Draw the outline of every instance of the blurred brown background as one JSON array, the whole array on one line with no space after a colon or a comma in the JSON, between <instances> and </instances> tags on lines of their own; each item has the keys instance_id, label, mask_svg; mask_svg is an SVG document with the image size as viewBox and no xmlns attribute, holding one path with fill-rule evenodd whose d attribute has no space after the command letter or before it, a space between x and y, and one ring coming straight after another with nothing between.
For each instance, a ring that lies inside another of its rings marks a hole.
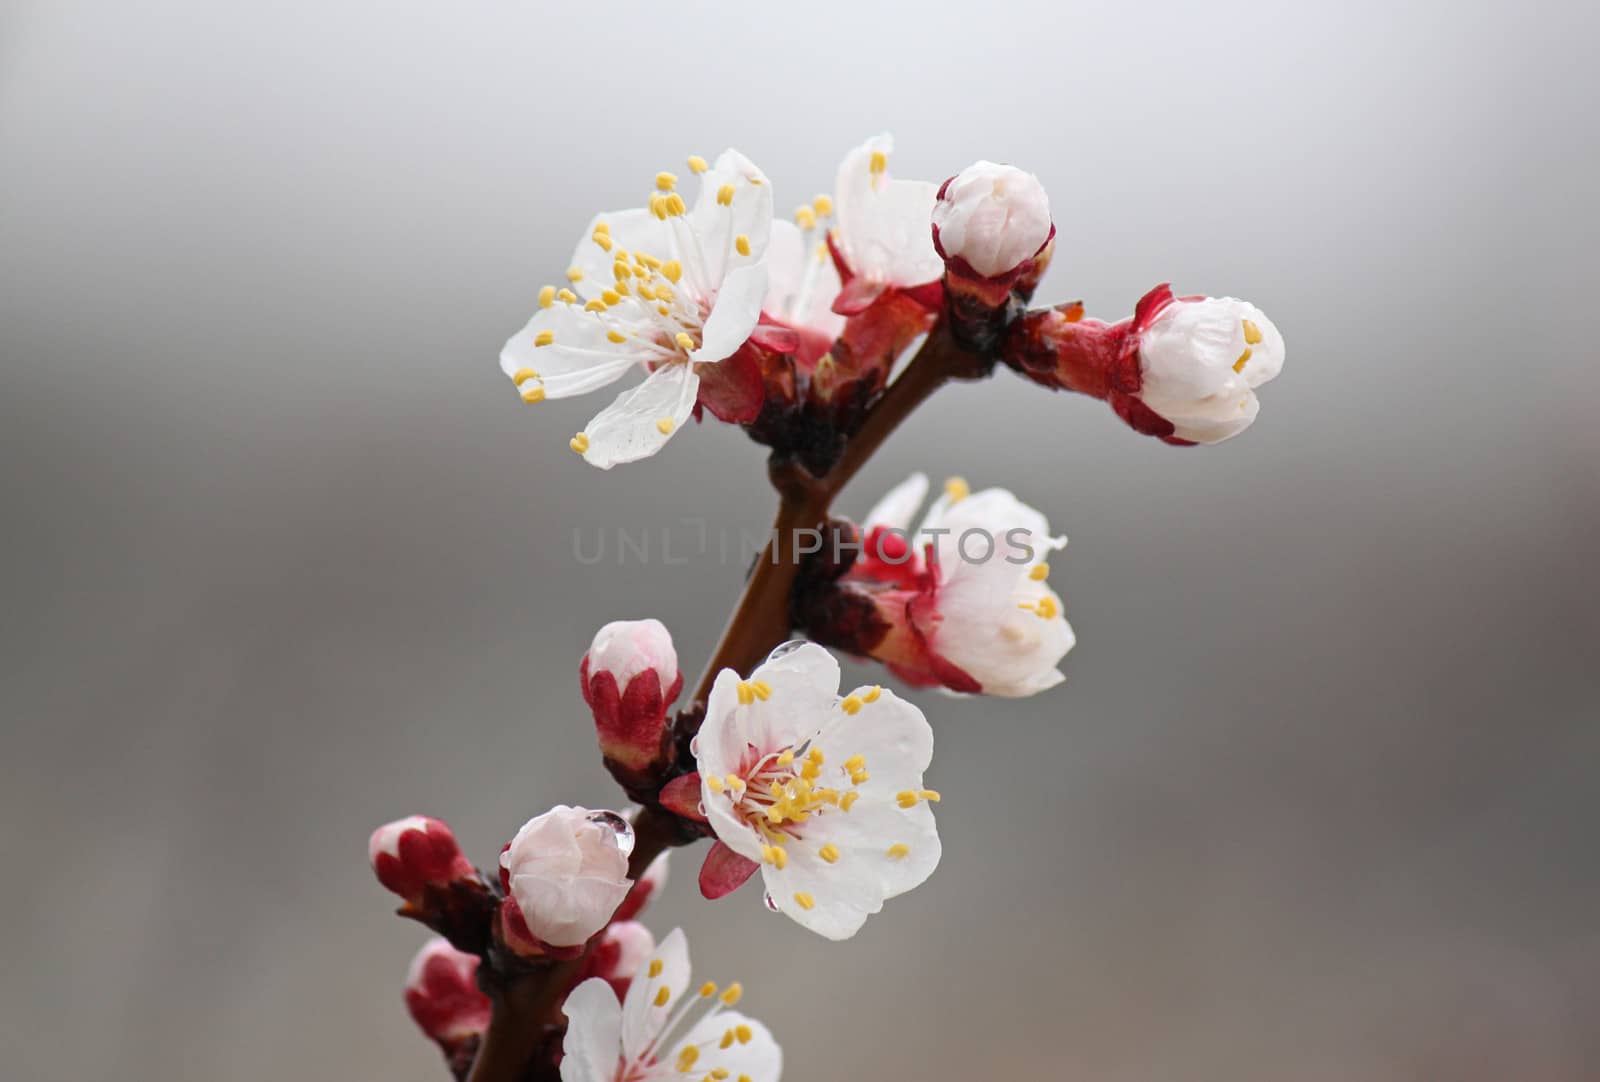
<instances>
[{"instance_id":1,"label":"blurred brown background","mask_svg":"<svg viewBox=\"0 0 1600 1082\"><path fill-rule=\"evenodd\" d=\"M1032 167L1053 194L1061 247L1041 296L1119 317L1153 283L1255 299L1287 334L1290 358L1253 431L1224 447L1181 451L1132 435L1101 404L1048 394L1009 375L941 393L889 446L844 503L854 513L913 468L1012 487L1073 537L1055 575L1080 638L1064 688L1023 703L921 698L938 732L943 868L842 947L765 913L753 887L715 906L697 899L690 852L652 923L688 929L701 973L740 978L789 1051L790 1077L1572 1082L1600 1077L1596 529L1600 522L1595 286L1594 6L1580 3L1069 4L555 7L536 1L273 3L13 1L0 16L0 491L3 504L0 1073L18 1080L444 1077L399 1007L399 985L421 930L397 920L363 864L368 830L413 810L444 816L485 863L522 820L556 801L611 802L577 690L576 662L594 629L614 617L662 616L697 669L737 592L740 566L576 565L570 532L703 520L732 531L765 529L771 506L756 445L710 424L650 461L601 475L563 446L605 398L523 408L494 361L594 210L636 203L656 170L735 143L769 170L784 207L828 186L837 156L868 133L894 130L899 173L939 179L980 155Z\"/></svg>"}]
</instances>

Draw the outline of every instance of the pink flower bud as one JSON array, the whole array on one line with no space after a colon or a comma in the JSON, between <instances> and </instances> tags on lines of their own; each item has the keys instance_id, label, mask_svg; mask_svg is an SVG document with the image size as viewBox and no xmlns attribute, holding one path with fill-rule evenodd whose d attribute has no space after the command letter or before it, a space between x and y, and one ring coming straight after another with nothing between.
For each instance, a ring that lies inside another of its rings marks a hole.
<instances>
[{"instance_id":1,"label":"pink flower bud","mask_svg":"<svg viewBox=\"0 0 1600 1082\"><path fill-rule=\"evenodd\" d=\"M979 160L945 183L932 212L934 244L948 264L966 264L960 269L984 278L1002 278L1023 270L1051 239L1054 233L1046 193L1035 175L1008 165Z\"/></svg>"},{"instance_id":2,"label":"pink flower bud","mask_svg":"<svg viewBox=\"0 0 1600 1082\"><path fill-rule=\"evenodd\" d=\"M605 625L595 637L579 668L583 694L592 711L604 759L634 777L667 760L672 739L666 718L667 709L682 689L682 680L670 634L660 621L648 619L636 621L618 621Z\"/></svg>"},{"instance_id":3,"label":"pink flower bud","mask_svg":"<svg viewBox=\"0 0 1600 1082\"><path fill-rule=\"evenodd\" d=\"M627 874L634 838L631 826L617 813L560 805L524 824L500 858L511 897L530 934L541 943L557 948L578 947L607 925L632 886Z\"/></svg>"},{"instance_id":4,"label":"pink flower bud","mask_svg":"<svg viewBox=\"0 0 1600 1082\"><path fill-rule=\"evenodd\" d=\"M594 941L584 959L575 984L592 977L598 977L610 983L620 1001L625 999L634 975L645 966L655 948L654 938L646 926L636 921L619 919L607 927Z\"/></svg>"},{"instance_id":5,"label":"pink flower bud","mask_svg":"<svg viewBox=\"0 0 1600 1082\"><path fill-rule=\"evenodd\" d=\"M489 1024L491 1002L476 984L476 972L479 962L475 956L457 950L442 936L426 943L411 963L404 994L408 1012L424 1034L450 1053L464 1042L482 1034Z\"/></svg>"},{"instance_id":6,"label":"pink flower bud","mask_svg":"<svg viewBox=\"0 0 1600 1082\"><path fill-rule=\"evenodd\" d=\"M412 816L386 824L374 831L369 840L369 861L376 876L381 884L414 906L422 906L427 887L443 888L459 880L476 880L478 874L462 853L448 825L437 819L424 816Z\"/></svg>"}]
</instances>

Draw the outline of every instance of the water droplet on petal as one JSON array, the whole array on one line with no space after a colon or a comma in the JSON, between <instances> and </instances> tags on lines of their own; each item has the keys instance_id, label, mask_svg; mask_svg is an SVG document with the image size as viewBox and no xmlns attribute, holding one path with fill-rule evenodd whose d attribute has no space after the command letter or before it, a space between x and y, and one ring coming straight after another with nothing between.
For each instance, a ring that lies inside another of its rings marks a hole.
<instances>
[{"instance_id":1,"label":"water droplet on petal","mask_svg":"<svg viewBox=\"0 0 1600 1082\"><path fill-rule=\"evenodd\" d=\"M764 903L767 909L772 912L779 912L779 908L770 892L764 894Z\"/></svg>"},{"instance_id":2,"label":"water droplet on petal","mask_svg":"<svg viewBox=\"0 0 1600 1082\"><path fill-rule=\"evenodd\" d=\"M791 640L776 647L769 656L769 660L778 660L793 653L807 644L806 640Z\"/></svg>"},{"instance_id":3,"label":"water droplet on petal","mask_svg":"<svg viewBox=\"0 0 1600 1082\"><path fill-rule=\"evenodd\" d=\"M612 811L601 810L593 812L587 817L588 821L607 827L613 831L618 848L631 852L634 842L632 826L626 819Z\"/></svg>"},{"instance_id":4,"label":"water droplet on petal","mask_svg":"<svg viewBox=\"0 0 1600 1082\"><path fill-rule=\"evenodd\" d=\"M691 739L689 747L692 756L698 759L699 751L699 736L697 735Z\"/></svg>"}]
</instances>

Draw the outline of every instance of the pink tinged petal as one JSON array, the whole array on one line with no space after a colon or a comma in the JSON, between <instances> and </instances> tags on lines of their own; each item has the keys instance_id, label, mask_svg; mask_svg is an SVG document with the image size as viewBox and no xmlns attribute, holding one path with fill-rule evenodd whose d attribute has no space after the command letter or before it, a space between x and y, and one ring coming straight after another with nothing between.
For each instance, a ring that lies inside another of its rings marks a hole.
<instances>
[{"instance_id":1,"label":"pink tinged petal","mask_svg":"<svg viewBox=\"0 0 1600 1082\"><path fill-rule=\"evenodd\" d=\"M922 181L892 180L878 191L866 234L862 240L864 266L872 266L874 275L894 286L902 288L916 287L943 278L944 265L932 243L931 218L937 190L935 185Z\"/></svg>"},{"instance_id":2,"label":"pink tinged petal","mask_svg":"<svg viewBox=\"0 0 1600 1082\"><path fill-rule=\"evenodd\" d=\"M700 379L687 364L671 363L658 368L639 385L621 395L585 427L589 447L583 452L586 461L602 469L648 457L658 452L692 415Z\"/></svg>"},{"instance_id":3,"label":"pink tinged petal","mask_svg":"<svg viewBox=\"0 0 1600 1082\"><path fill-rule=\"evenodd\" d=\"M841 288L838 272L830 255L825 252L820 258L798 227L789 221L777 220L772 223L772 236L765 262L768 269L768 287L764 310L768 315L794 326L813 331L831 341L842 333L845 320L831 311L832 305Z\"/></svg>"},{"instance_id":4,"label":"pink tinged petal","mask_svg":"<svg viewBox=\"0 0 1600 1082\"><path fill-rule=\"evenodd\" d=\"M736 267L723 280L711 312L702 329L701 346L689 355L694 362L719 361L730 356L746 342L759 320L767 286L767 271L764 263Z\"/></svg>"},{"instance_id":5,"label":"pink tinged petal","mask_svg":"<svg viewBox=\"0 0 1600 1082\"><path fill-rule=\"evenodd\" d=\"M616 1073L621 1045L622 1009L610 984L601 978L592 978L580 984L569 993L563 1006L568 1023L563 1042L564 1057L560 1069L561 1082L612 1082Z\"/></svg>"},{"instance_id":6,"label":"pink tinged petal","mask_svg":"<svg viewBox=\"0 0 1600 1082\"><path fill-rule=\"evenodd\" d=\"M722 153L711 168L700 177L700 190L687 218L689 226L700 242L710 286L724 281L732 269L761 262L767 250L773 221L773 189L764 172L737 150L728 149ZM732 188L732 200L726 205L718 200L724 186ZM737 238L745 237L749 254L741 254L737 249Z\"/></svg>"},{"instance_id":7,"label":"pink tinged petal","mask_svg":"<svg viewBox=\"0 0 1600 1082\"><path fill-rule=\"evenodd\" d=\"M889 287L883 280L862 275L858 275L843 285L833 301L832 312L841 317L847 317L857 315L865 311L877 301Z\"/></svg>"},{"instance_id":8,"label":"pink tinged petal","mask_svg":"<svg viewBox=\"0 0 1600 1082\"><path fill-rule=\"evenodd\" d=\"M929 487L928 477L924 473L916 472L892 489L873 506L863 521L863 526L868 530L879 527L894 529L909 535L916 512L926 497Z\"/></svg>"},{"instance_id":9,"label":"pink tinged petal","mask_svg":"<svg viewBox=\"0 0 1600 1082\"><path fill-rule=\"evenodd\" d=\"M699 873L699 885L702 895L709 900L715 900L725 896L744 884L757 870L759 866L756 862L737 853L719 840L714 843L708 852Z\"/></svg>"},{"instance_id":10,"label":"pink tinged petal","mask_svg":"<svg viewBox=\"0 0 1600 1082\"><path fill-rule=\"evenodd\" d=\"M623 1056L630 1062L638 1059L659 1035L669 1016L677 1007L690 979L690 966L686 940L681 929L674 929L660 944L634 975L621 1011L621 1045ZM662 988L667 990L666 1002L658 1007L656 1002ZM658 961L661 965L654 976L651 972Z\"/></svg>"}]
</instances>

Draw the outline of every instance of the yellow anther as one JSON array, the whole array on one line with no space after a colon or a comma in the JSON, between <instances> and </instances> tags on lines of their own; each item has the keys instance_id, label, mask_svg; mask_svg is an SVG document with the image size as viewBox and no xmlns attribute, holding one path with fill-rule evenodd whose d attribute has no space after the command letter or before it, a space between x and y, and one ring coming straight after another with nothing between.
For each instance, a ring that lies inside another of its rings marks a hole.
<instances>
[{"instance_id":1,"label":"yellow anther","mask_svg":"<svg viewBox=\"0 0 1600 1082\"><path fill-rule=\"evenodd\" d=\"M777 855L778 850L774 847L769 845L762 845L761 850L763 862L770 864L775 864L777 860Z\"/></svg>"},{"instance_id":2,"label":"yellow anther","mask_svg":"<svg viewBox=\"0 0 1600 1082\"><path fill-rule=\"evenodd\" d=\"M539 379L539 374L535 369L528 367L524 367L516 370L512 377L514 383L519 384L529 379Z\"/></svg>"},{"instance_id":3,"label":"yellow anther","mask_svg":"<svg viewBox=\"0 0 1600 1082\"><path fill-rule=\"evenodd\" d=\"M870 774L865 769L854 771L850 773L851 782L855 785L859 785L864 784L870 780Z\"/></svg>"},{"instance_id":4,"label":"yellow anther","mask_svg":"<svg viewBox=\"0 0 1600 1082\"><path fill-rule=\"evenodd\" d=\"M584 273L580 267L572 267L567 271L566 276L570 282L576 283L584 278Z\"/></svg>"},{"instance_id":5,"label":"yellow anther","mask_svg":"<svg viewBox=\"0 0 1600 1082\"><path fill-rule=\"evenodd\" d=\"M815 900L813 896L806 892L796 892L794 895L794 901L804 910L811 911L815 906Z\"/></svg>"},{"instance_id":6,"label":"yellow anther","mask_svg":"<svg viewBox=\"0 0 1600 1082\"><path fill-rule=\"evenodd\" d=\"M521 392L521 397L524 402L531 404L544 400L546 396L546 390L541 386L536 386Z\"/></svg>"},{"instance_id":7,"label":"yellow anther","mask_svg":"<svg viewBox=\"0 0 1600 1082\"><path fill-rule=\"evenodd\" d=\"M666 1006L670 998L670 991L666 986L662 986L658 991L653 1000L654 1005L658 1007L662 1007Z\"/></svg>"},{"instance_id":8,"label":"yellow anther","mask_svg":"<svg viewBox=\"0 0 1600 1082\"><path fill-rule=\"evenodd\" d=\"M819 764L808 760L802 767L800 774L801 779L808 782L816 779L820 776L821 768Z\"/></svg>"},{"instance_id":9,"label":"yellow anther","mask_svg":"<svg viewBox=\"0 0 1600 1082\"><path fill-rule=\"evenodd\" d=\"M660 269L663 265L662 261L658 258L647 253L635 253L634 257L635 262L643 265L651 269Z\"/></svg>"},{"instance_id":10,"label":"yellow anther","mask_svg":"<svg viewBox=\"0 0 1600 1082\"><path fill-rule=\"evenodd\" d=\"M826 194L819 194L814 199L812 204L815 211L818 216L825 217L831 215L833 211L833 202L830 196Z\"/></svg>"},{"instance_id":11,"label":"yellow anther","mask_svg":"<svg viewBox=\"0 0 1600 1082\"><path fill-rule=\"evenodd\" d=\"M555 339L554 331L549 329L539 331L535 336L533 344L537 347L544 347L553 343Z\"/></svg>"},{"instance_id":12,"label":"yellow anther","mask_svg":"<svg viewBox=\"0 0 1600 1082\"><path fill-rule=\"evenodd\" d=\"M848 812L860 795L855 791L851 791L844 794L839 798L838 807L843 812Z\"/></svg>"},{"instance_id":13,"label":"yellow anther","mask_svg":"<svg viewBox=\"0 0 1600 1082\"><path fill-rule=\"evenodd\" d=\"M663 220L667 217L665 197L658 193L652 193L648 201L648 208L653 215L659 219Z\"/></svg>"},{"instance_id":14,"label":"yellow anther","mask_svg":"<svg viewBox=\"0 0 1600 1082\"><path fill-rule=\"evenodd\" d=\"M723 1004L727 1006L732 1006L738 1003L742 996L742 985L738 982L731 982L723 992L720 998Z\"/></svg>"},{"instance_id":15,"label":"yellow anther","mask_svg":"<svg viewBox=\"0 0 1600 1082\"><path fill-rule=\"evenodd\" d=\"M820 765L825 762L825 754L819 746L812 746L807 754L807 761Z\"/></svg>"},{"instance_id":16,"label":"yellow anther","mask_svg":"<svg viewBox=\"0 0 1600 1082\"><path fill-rule=\"evenodd\" d=\"M750 1026L744 1023L740 1023L734 1027L734 1032L739 1043L746 1044L753 1038L753 1032Z\"/></svg>"},{"instance_id":17,"label":"yellow anther","mask_svg":"<svg viewBox=\"0 0 1600 1082\"><path fill-rule=\"evenodd\" d=\"M794 220L799 227L804 230L809 230L815 227L817 222L816 213L810 205L801 205L794 211Z\"/></svg>"},{"instance_id":18,"label":"yellow anther","mask_svg":"<svg viewBox=\"0 0 1600 1082\"><path fill-rule=\"evenodd\" d=\"M538 297L539 308L548 308L553 304L556 297L556 288L551 285L546 285L540 291Z\"/></svg>"},{"instance_id":19,"label":"yellow anther","mask_svg":"<svg viewBox=\"0 0 1600 1082\"><path fill-rule=\"evenodd\" d=\"M909 846L902 843L897 843L890 846L887 851L887 856L892 859L902 859L909 855L910 851Z\"/></svg>"},{"instance_id":20,"label":"yellow anther","mask_svg":"<svg viewBox=\"0 0 1600 1082\"><path fill-rule=\"evenodd\" d=\"M597 231L592 236L592 240L603 250L609 253L613 248L613 242L608 234Z\"/></svg>"},{"instance_id":21,"label":"yellow anther","mask_svg":"<svg viewBox=\"0 0 1600 1082\"><path fill-rule=\"evenodd\" d=\"M662 435L670 435L673 431L675 427L675 421L669 417L657 419L656 427Z\"/></svg>"},{"instance_id":22,"label":"yellow anther","mask_svg":"<svg viewBox=\"0 0 1600 1082\"><path fill-rule=\"evenodd\" d=\"M865 768L866 763L863 755L858 754L853 756L844 763L845 770L853 773L861 770Z\"/></svg>"},{"instance_id":23,"label":"yellow anther","mask_svg":"<svg viewBox=\"0 0 1600 1082\"><path fill-rule=\"evenodd\" d=\"M737 793L743 793L747 788L746 783L739 775L730 773L726 776L725 781L728 788Z\"/></svg>"},{"instance_id":24,"label":"yellow anther","mask_svg":"<svg viewBox=\"0 0 1600 1082\"><path fill-rule=\"evenodd\" d=\"M762 680L751 681L751 687L753 692L757 698L763 701L767 701L772 695L772 688L770 684Z\"/></svg>"},{"instance_id":25,"label":"yellow anther","mask_svg":"<svg viewBox=\"0 0 1600 1082\"><path fill-rule=\"evenodd\" d=\"M619 282L631 276L633 272L627 263L619 261L613 264L614 278Z\"/></svg>"},{"instance_id":26,"label":"yellow anther","mask_svg":"<svg viewBox=\"0 0 1600 1082\"><path fill-rule=\"evenodd\" d=\"M848 714L853 715L860 711L863 705L863 700L859 697L855 695L851 695L844 698L840 704L841 708Z\"/></svg>"},{"instance_id":27,"label":"yellow anther","mask_svg":"<svg viewBox=\"0 0 1600 1082\"><path fill-rule=\"evenodd\" d=\"M826 262L830 255L828 245L824 242L818 242L814 250L814 255L818 262Z\"/></svg>"},{"instance_id":28,"label":"yellow anther","mask_svg":"<svg viewBox=\"0 0 1600 1082\"><path fill-rule=\"evenodd\" d=\"M587 312L602 312L606 310L607 306L603 300L596 298L586 303L583 309Z\"/></svg>"},{"instance_id":29,"label":"yellow anther","mask_svg":"<svg viewBox=\"0 0 1600 1082\"><path fill-rule=\"evenodd\" d=\"M670 260L661 265L660 270L662 275L670 282L675 285L680 281L683 272L681 263L676 260Z\"/></svg>"},{"instance_id":30,"label":"yellow anther","mask_svg":"<svg viewBox=\"0 0 1600 1082\"><path fill-rule=\"evenodd\" d=\"M774 847L774 865L780 871L786 868L787 862L787 855L786 850L781 847Z\"/></svg>"},{"instance_id":31,"label":"yellow anther","mask_svg":"<svg viewBox=\"0 0 1600 1082\"><path fill-rule=\"evenodd\" d=\"M696 347L694 339L686 332L679 331L674 337L674 341L679 348L687 352L693 351Z\"/></svg>"},{"instance_id":32,"label":"yellow anther","mask_svg":"<svg viewBox=\"0 0 1600 1082\"><path fill-rule=\"evenodd\" d=\"M910 808L915 806L919 802L918 793L907 790L897 793L896 798L898 805L902 808Z\"/></svg>"},{"instance_id":33,"label":"yellow anther","mask_svg":"<svg viewBox=\"0 0 1600 1082\"><path fill-rule=\"evenodd\" d=\"M677 1058L676 1065L679 1072L686 1072L692 1070L699 1056L698 1048L694 1045L686 1045L680 1052Z\"/></svg>"},{"instance_id":34,"label":"yellow anther","mask_svg":"<svg viewBox=\"0 0 1600 1082\"><path fill-rule=\"evenodd\" d=\"M713 982L707 981L699 988L699 994L701 998L709 998L716 995L719 987Z\"/></svg>"},{"instance_id":35,"label":"yellow anther","mask_svg":"<svg viewBox=\"0 0 1600 1082\"><path fill-rule=\"evenodd\" d=\"M964 478L956 476L950 478L945 482L944 491L951 504L957 503L969 496L971 492L970 486Z\"/></svg>"},{"instance_id":36,"label":"yellow anther","mask_svg":"<svg viewBox=\"0 0 1600 1082\"><path fill-rule=\"evenodd\" d=\"M585 453L590 447L590 440L586 433L580 432L575 435L569 442L569 447L575 452L581 454Z\"/></svg>"},{"instance_id":37,"label":"yellow anther","mask_svg":"<svg viewBox=\"0 0 1600 1082\"><path fill-rule=\"evenodd\" d=\"M748 705L754 702L754 693L749 682L745 681L739 681L736 686L738 700L741 705Z\"/></svg>"},{"instance_id":38,"label":"yellow anther","mask_svg":"<svg viewBox=\"0 0 1600 1082\"><path fill-rule=\"evenodd\" d=\"M664 962L660 959L653 959L650 964L648 970L648 976L653 979L659 977L664 968Z\"/></svg>"},{"instance_id":39,"label":"yellow anther","mask_svg":"<svg viewBox=\"0 0 1600 1082\"><path fill-rule=\"evenodd\" d=\"M1253 321L1246 319L1241 321L1245 340L1248 345L1252 345L1260 344L1264 338L1259 328Z\"/></svg>"},{"instance_id":40,"label":"yellow anther","mask_svg":"<svg viewBox=\"0 0 1600 1082\"><path fill-rule=\"evenodd\" d=\"M787 767L794 761L794 753L792 749L786 749L777 756L776 764L780 767Z\"/></svg>"},{"instance_id":41,"label":"yellow anther","mask_svg":"<svg viewBox=\"0 0 1600 1082\"><path fill-rule=\"evenodd\" d=\"M619 279L614 285L614 290L623 296L629 296L631 292L630 288L626 282Z\"/></svg>"},{"instance_id":42,"label":"yellow anther","mask_svg":"<svg viewBox=\"0 0 1600 1082\"><path fill-rule=\"evenodd\" d=\"M696 155L690 155L687 160L687 165L690 170L697 175L705 172L708 168L707 160L700 156Z\"/></svg>"},{"instance_id":43,"label":"yellow anther","mask_svg":"<svg viewBox=\"0 0 1600 1082\"><path fill-rule=\"evenodd\" d=\"M919 794L922 800L931 803L939 803L942 797L938 791L930 789L922 789Z\"/></svg>"},{"instance_id":44,"label":"yellow anther","mask_svg":"<svg viewBox=\"0 0 1600 1082\"><path fill-rule=\"evenodd\" d=\"M718 189L717 196L717 201L720 206L731 206L735 193L735 187L731 184L724 184Z\"/></svg>"},{"instance_id":45,"label":"yellow anther","mask_svg":"<svg viewBox=\"0 0 1600 1082\"><path fill-rule=\"evenodd\" d=\"M882 687L875 685L868 689L862 696L864 702L871 703L877 702L882 693Z\"/></svg>"},{"instance_id":46,"label":"yellow anther","mask_svg":"<svg viewBox=\"0 0 1600 1082\"><path fill-rule=\"evenodd\" d=\"M658 314L665 316L669 315L670 309L666 304L658 304L657 307Z\"/></svg>"},{"instance_id":47,"label":"yellow anther","mask_svg":"<svg viewBox=\"0 0 1600 1082\"><path fill-rule=\"evenodd\" d=\"M724 791L724 784L722 778L714 775L708 775L704 777L705 785L714 793L720 793Z\"/></svg>"},{"instance_id":48,"label":"yellow anther","mask_svg":"<svg viewBox=\"0 0 1600 1082\"><path fill-rule=\"evenodd\" d=\"M1233 365L1233 370L1237 373L1241 372L1252 356L1252 349L1247 347Z\"/></svg>"},{"instance_id":49,"label":"yellow anther","mask_svg":"<svg viewBox=\"0 0 1600 1082\"><path fill-rule=\"evenodd\" d=\"M1029 578L1035 581L1043 581L1048 577L1050 569L1048 563L1041 562L1033 567L1029 573Z\"/></svg>"},{"instance_id":50,"label":"yellow anther","mask_svg":"<svg viewBox=\"0 0 1600 1082\"><path fill-rule=\"evenodd\" d=\"M663 171L657 173L655 177L655 184L658 189L663 192L671 192L675 187L678 178L670 172Z\"/></svg>"},{"instance_id":51,"label":"yellow anther","mask_svg":"<svg viewBox=\"0 0 1600 1082\"><path fill-rule=\"evenodd\" d=\"M722 1082L730 1077L730 1073L728 1069L723 1067L717 1067L712 1070L707 1077L718 1082Z\"/></svg>"},{"instance_id":52,"label":"yellow anther","mask_svg":"<svg viewBox=\"0 0 1600 1082\"><path fill-rule=\"evenodd\" d=\"M615 305L620 303L621 297L615 290L607 289L602 292L601 298L608 307Z\"/></svg>"},{"instance_id":53,"label":"yellow anther","mask_svg":"<svg viewBox=\"0 0 1600 1082\"><path fill-rule=\"evenodd\" d=\"M739 234L735 239L735 247L739 255L744 256L749 256L751 251L751 245L748 236L744 234Z\"/></svg>"},{"instance_id":54,"label":"yellow anther","mask_svg":"<svg viewBox=\"0 0 1600 1082\"><path fill-rule=\"evenodd\" d=\"M687 207L685 202L680 194L674 192L666 197L669 215L678 216L684 215L687 211Z\"/></svg>"},{"instance_id":55,"label":"yellow anther","mask_svg":"<svg viewBox=\"0 0 1600 1082\"><path fill-rule=\"evenodd\" d=\"M600 234L605 234L609 235L610 229L609 224L605 221L597 221L594 227L594 232Z\"/></svg>"},{"instance_id":56,"label":"yellow anther","mask_svg":"<svg viewBox=\"0 0 1600 1082\"><path fill-rule=\"evenodd\" d=\"M836 846L830 843L823 846L819 849L818 854L821 859L830 864L837 862L840 856L840 852Z\"/></svg>"},{"instance_id":57,"label":"yellow anther","mask_svg":"<svg viewBox=\"0 0 1600 1082\"><path fill-rule=\"evenodd\" d=\"M1054 619L1059 613L1059 609L1054 598L1048 595L1040 599L1035 610L1041 619Z\"/></svg>"},{"instance_id":58,"label":"yellow anther","mask_svg":"<svg viewBox=\"0 0 1600 1082\"><path fill-rule=\"evenodd\" d=\"M736 1030L731 1028L725 1031L719 1043L719 1049L726 1050L732 1046L736 1040Z\"/></svg>"},{"instance_id":59,"label":"yellow anther","mask_svg":"<svg viewBox=\"0 0 1600 1082\"><path fill-rule=\"evenodd\" d=\"M880 150L874 150L871 154L869 165L870 172L874 175L879 175L884 173L887 169L888 159L886 153Z\"/></svg>"},{"instance_id":60,"label":"yellow anther","mask_svg":"<svg viewBox=\"0 0 1600 1082\"><path fill-rule=\"evenodd\" d=\"M569 289L563 288L557 292L557 298L563 302L570 304L577 301L577 295Z\"/></svg>"}]
</instances>

